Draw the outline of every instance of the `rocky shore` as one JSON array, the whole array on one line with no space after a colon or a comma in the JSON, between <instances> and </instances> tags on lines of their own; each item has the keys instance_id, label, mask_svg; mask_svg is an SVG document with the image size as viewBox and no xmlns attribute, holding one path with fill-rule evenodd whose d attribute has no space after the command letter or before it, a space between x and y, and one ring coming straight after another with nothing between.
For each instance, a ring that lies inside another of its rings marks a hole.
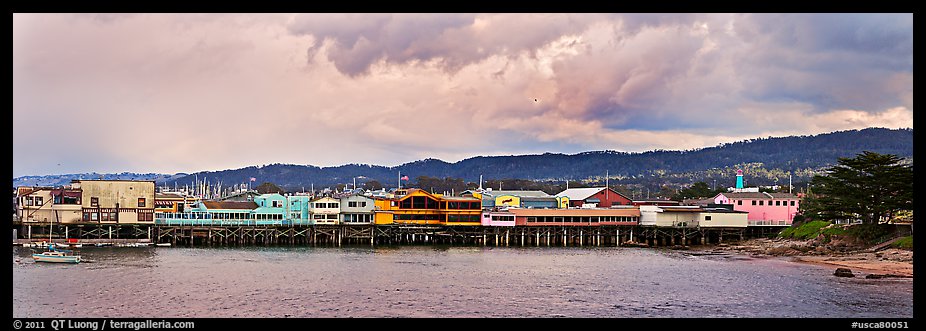
<instances>
[{"instance_id":1,"label":"rocky shore","mask_svg":"<svg viewBox=\"0 0 926 331\"><path fill-rule=\"evenodd\" d=\"M833 266L834 272L838 268L847 268L855 272L857 276L869 278L913 278L913 251L909 250L890 248L878 251L853 246L838 242L822 244L815 240L767 239L761 238L748 240L734 244L712 247L712 251L726 251L742 253L757 257L770 256L779 256L792 257L793 261L822 265Z\"/></svg>"}]
</instances>

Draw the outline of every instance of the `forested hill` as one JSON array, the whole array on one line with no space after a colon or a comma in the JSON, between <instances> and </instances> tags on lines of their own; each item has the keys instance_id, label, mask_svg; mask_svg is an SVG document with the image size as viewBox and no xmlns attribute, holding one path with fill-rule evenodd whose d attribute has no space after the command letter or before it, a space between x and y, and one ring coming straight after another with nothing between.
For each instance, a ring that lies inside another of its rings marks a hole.
<instances>
[{"instance_id":1,"label":"forested hill","mask_svg":"<svg viewBox=\"0 0 926 331\"><path fill-rule=\"evenodd\" d=\"M657 174L690 173L708 170L729 168L747 164L769 170L796 171L819 168L835 164L838 157L850 157L865 150L875 152L913 158L913 129L894 129L870 128L861 130L842 131L811 136L799 136L758 138L695 150L679 151L658 150L640 153L631 153L611 151L596 151L571 154L548 153L536 155L498 156L479 156L452 163L434 159L421 160L393 167L353 164L331 167L277 164L259 167L253 166L239 169L197 173L159 183L173 186L175 181L181 186L191 183L195 178L206 179L212 183L222 182L224 186L247 182L252 176L258 183L271 182L288 189L309 188L313 183L316 188L352 182L354 177L363 176L357 183L377 180L387 187L395 187L398 172L409 176L413 182L418 176L459 178L471 182L476 182L481 174L486 179L575 180L602 177L607 170L611 176L632 178Z\"/></svg>"}]
</instances>

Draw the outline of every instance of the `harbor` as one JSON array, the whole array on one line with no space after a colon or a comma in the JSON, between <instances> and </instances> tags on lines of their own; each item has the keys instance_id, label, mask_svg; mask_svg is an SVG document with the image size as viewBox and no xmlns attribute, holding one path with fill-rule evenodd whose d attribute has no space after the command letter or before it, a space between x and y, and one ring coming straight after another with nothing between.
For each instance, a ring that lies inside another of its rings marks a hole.
<instances>
[{"instance_id":1,"label":"harbor","mask_svg":"<svg viewBox=\"0 0 926 331\"><path fill-rule=\"evenodd\" d=\"M913 316L913 279L833 278L831 268L772 258L757 258L736 254L700 254L696 251L618 247L514 247L439 245L400 245L392 246L346 246L342 247L282 246L134 248L83 248L82 256L95 262L76 265L53 265L32 263L27 250L14 246L13 281L13 315L20 317L267 317L704 317L793 317L899 318Z\"/></svg>"},{"instance_id":2,"label":"harbor","mask_svg":"<svg viewBox=\"0 0 926 331\"><path fill-rule=\"evenodd\" d=\"M53 226L38 224L20 224L17 232L23 233L22 238L14 239L14 245L27 245L41 242L93 246L118 246L125 247L164 244L187 247L255 245L259 246L300 245L317 246L366 245L465 245L507 247L549 247L554 246L583 247L622 246L667 247L729 243L751 238L764 237L773 233L764 228L742 229L694 229L662 228L635 226L600 226L592 228L569 226L539 226L506 228L485 226L391 225L303 225L275 226L271 225L247 226L167 225L114 225L82 224L62 226Z\"/></svg>"}]
</instances>

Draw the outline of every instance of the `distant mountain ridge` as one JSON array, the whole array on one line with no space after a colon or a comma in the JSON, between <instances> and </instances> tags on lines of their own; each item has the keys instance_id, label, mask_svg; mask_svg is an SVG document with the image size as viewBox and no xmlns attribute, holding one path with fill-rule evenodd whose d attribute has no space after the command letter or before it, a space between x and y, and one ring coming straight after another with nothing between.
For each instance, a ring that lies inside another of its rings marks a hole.
<instances>
[{"instance_id":1,"label":"distant mountain ridge","mask_svg":"<svg viewBox=\"0 0 926 331\"><path fill-rule=\"evenodd\" d=\"M253 176L258 183L271 182L290 190L310 187L313 183L316 188L338 184L351 183L355 176L364 176L358 183L374 179L391 188L396 185L399 171L413 180L418 176L461 178L475 183L481 174L485 179L580 180L603 176L607 170L611 176L632 177L671 173L684 173L758 163L767 169L781 169L785 171L804 169L814 169L835 164L838 157L850 157L865 150L908 157L913 155L913 129L899 129L870 128L861 130L842 131L810 136L795 136L772 138L758 138L694 150L678 151L659 150L637 153L610 151L594 151L571 154L549 153L529 155L501 156L478 156L451 163L431 158L391 167L372 165L352 164L330 167L320 167L307 165L275 164L220 171L200 172L176 179L178 185L190 184L195 177L215 183L220 181L225 185L247 182Z\"/></svg>"},{"instance_id":2,"label":"distant mountain ridge","mask_svg":"<svg viewBox=\"0 0 926 331\"><path fill-rule=\"evenodd\" d=\"M90 173L69 174L34 176L22 176L13 179L13 187L26 186L49 186L51 187L65 185L76 179L95 179L118 180L152 180L158 182L164 182L175 179L184 177L188 174L180 173L174 175L153 173L146 173L142 174L127 172L112 174L103 174L92 172Z\"/></svg>"},{"instance_id":3,"label":"distant mountain ridge","mask_svg":"<svg viewBox=\"0 0 926 331\"><path fill-rule=\"evenodd\" d=\"M838 157L850 157L865 150L885 154L894 154L904 157L913 157L913 129L868 128L861 130L840 131L818 135L758 138L699 149L679 151L658 150L639 153L609 151L592 151L573 154L548 153L529 155L499 156L477 156L452 163L430 158L391 167L374 165L352 164L330 167L320 167L308 165L276 164L218 171L199 172L187 175L142 174L145 180L155 180L161 185L184 185L205 178L212 183L220 182L225 186L248 182L251 177L256 178L257 183L270 182L289 190L308 189L313 183L316 188L353 182L354 177L362 176L357 183L376 180L388 187L395 187L399 170L413 180L418 176L461 178L475 183L481 174L485 179L580 180L602 177L607 170L613 178L634 178L684 173L696 173L714 169L727 169L747 164L764 168L808 174L807 169L816 169L835 164ZM32 175L14 179L14 183L23 182Z\"/></svg>"}]
</instances>

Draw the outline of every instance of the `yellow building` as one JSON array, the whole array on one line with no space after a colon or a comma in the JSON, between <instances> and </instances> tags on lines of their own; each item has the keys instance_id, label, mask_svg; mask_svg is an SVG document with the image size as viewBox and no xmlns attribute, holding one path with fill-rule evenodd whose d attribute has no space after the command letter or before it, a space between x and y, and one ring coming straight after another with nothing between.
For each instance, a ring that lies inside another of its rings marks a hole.
<instances>
[{"instance_id":1,"label":"yellow building","mask_svg":"<svg viewBox=\"0 0 926 331\"><path fill-rule=\"evenodd\" d=\"M75 180L75 186L81 190L82 221L86 222L113 223L153 223L153 216L155 208L155 181L104 180Z\"/></svg>"},{"instance_id":2,"label":"yellow building","mask_svg":"<svg viewBox=\"0 0 926 331\"><path fill-rule=\"evenodd\" d=\"M180 193L174 192L155 193L155 213L174 213L183 212L191 206L195 205L198 199L186 196Z\"/></svg>"},{"instance_id":3,"label":"yellow building","mask_svg":"<svg viewBox=\"0 0 926 331\"><path fill-rule=\"evenodd\" d=\"M404 195L391 199L375 199L374 220L376 225L397 224L422 224L445 225L480 225L481 209L481 202L478 198L458 197L446 197L439 194L434 194L418 189L407 189Z\"/></svg>"}]
</instances>

